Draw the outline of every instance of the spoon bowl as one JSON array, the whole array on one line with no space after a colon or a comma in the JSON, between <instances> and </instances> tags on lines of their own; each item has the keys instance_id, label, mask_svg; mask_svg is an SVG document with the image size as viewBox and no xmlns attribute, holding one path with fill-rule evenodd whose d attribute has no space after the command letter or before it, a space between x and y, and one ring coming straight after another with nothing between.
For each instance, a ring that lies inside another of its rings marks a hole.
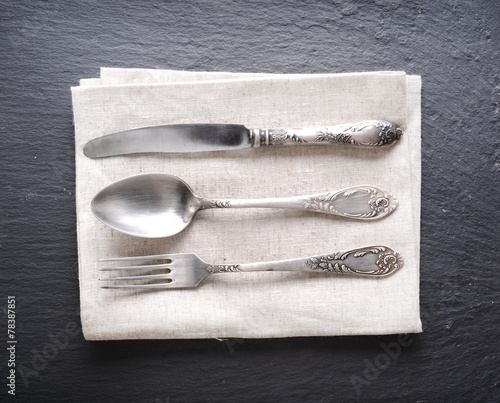
<instances>
[{"instance_id":1,"label":"spoon bowl","mask_svg":"<svg viewBox=\"0 0 500 403\"><path fill-rule=\"evenodd\" d=\"M176 176L159 174L137 175L123 179L113 183L102 190L95 196L91 203L91 209L95 216L103 222L113 228L130 235L148 238L160 238L175 235L184 229L190 222L195 214L199 210L201 203L193 193L189 185Z\"/></svg>"}]
</instances>

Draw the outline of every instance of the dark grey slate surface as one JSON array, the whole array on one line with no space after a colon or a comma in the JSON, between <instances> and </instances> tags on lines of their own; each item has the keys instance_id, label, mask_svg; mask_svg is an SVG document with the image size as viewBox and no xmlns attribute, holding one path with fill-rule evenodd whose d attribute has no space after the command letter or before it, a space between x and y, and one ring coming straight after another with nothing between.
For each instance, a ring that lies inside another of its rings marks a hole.
<instances>
[{"instance_id":1,"label":"dark grey slate surface","mask_svg":"<svg viewBox=\"0 0 500 403\"><path fill-rule=\"evenodd\" d=\"M7 347L7 295L16 296L16 397L8 400L47 402L75 401L208 402L307 402L353 401L498 402L500 373L498 296L499 292L499 120L500 80L499 75L500 1L457 1L245 1L90 1L64 2L0 0L0 237L2 336ZM423 149L421 302L424 334L406 336L307 338L276 340L237 340L133 341L90 343L83 340L79 326L74 186L74 145L69 86L77 85L79 78L98 76L100 66L295 73L400 70L423 76ZM1 357L2 401L8 398L9 354L3 347Z\"/></svg>"}]
</instances>

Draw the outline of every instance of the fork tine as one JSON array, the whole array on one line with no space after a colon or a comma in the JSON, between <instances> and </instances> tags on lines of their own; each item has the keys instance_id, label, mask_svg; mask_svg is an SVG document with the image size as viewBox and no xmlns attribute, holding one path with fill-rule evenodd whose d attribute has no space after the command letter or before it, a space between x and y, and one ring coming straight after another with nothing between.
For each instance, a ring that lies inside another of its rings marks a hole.
<instances>
[{"instance_id":1,"label":"fork tine","mask_svg":"<svg viewBox=\"0 0 500 403\"><path fill-rule=\"evenodd\" d=\"M168 263L166 264L162 264L140 265L132 266L112 267L108 267L98 269L101 271L109 271L124 270L149 269L153 270L162 269L169 269L172 267L172 263Z\"/></svg>"},{"instance_id":2,"label":"fork tine","mask_svg":"<svg viewBox=\"0 0 500 403\"><path fill-rule=\"evenodd\" d=\"M142 289L158 289L195 288L210 272L206 269L209 265L201 260L199 257L191 253L181 253L179 254L167 254L143 256L111 258L101 259L101 261L135 261L142 260L143 262L132 263L132 266L108 267L98 269L101 271L110 271L125 270L117 277L100 278L104 281L109 282L116 281L116 284L100 286L103 288L119 288ZM153 261L148 264L148 260L160 260L160 264ZM136 280L142 280L135 283L124 284L126 282L131 282ZM132 270L138 270L137 275ZM160 280L151 282L146 280ZM158 269L163 269L163 271L158 271ZM139 270L147 270L147 272L141 271Z\"/></svg>"},{"instance_id":3,"label":"fork tine","mask_svg":"<svg viewBox=\"0 0 500 403\"><path fill-rule=\"evenodd\" d=\"M158 255L134 256L126 257L118 257L104 258L98 259L102 262L109 261L120 261L141 260L145 260L160 259L173 260L176 256L176 254L160 254Z\"/></svg>"},{"instance_id":4,"label":"fork tine","mask_svg":"<svg viewBox=\"0 0 500 403\"><path fill-rule=\"evenodd\" d=\"M100 286L100 288L109 289L117 289L121 288L136 289L154 289L175 288L180 288L179 286L174 283L163 283L161 284L153 284L131 285L112 285Z\"/></svg>"},{"instance_id":5,"label":"fork tine","mask_svg":"<svg viewBox=\"0 0 500 403\"><path fill-rule=\"evenodd\" d=\"M155 275L150 275L128 276L123 276L117 277L103 278L99 279L102 281L106 281L125 280L143 280L164 279L171 279L171 276L168 274L157 274Z\"/></svg>"}]
</instances>

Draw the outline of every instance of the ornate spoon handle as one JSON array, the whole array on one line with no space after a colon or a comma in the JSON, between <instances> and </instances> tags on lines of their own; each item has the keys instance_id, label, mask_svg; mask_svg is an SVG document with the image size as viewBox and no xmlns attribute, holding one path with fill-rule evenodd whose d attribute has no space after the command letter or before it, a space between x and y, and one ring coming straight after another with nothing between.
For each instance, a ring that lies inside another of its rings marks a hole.
<instances>
[{"instance_id":1,"label":"ornate spoon handle","mask_svg":"<svg viewBox=\"0 0 500 403\"><path fill-rule=\"evenodd\" d=\"M314 212L323 213L346 217L356 219L366 220L379 219L389 214L396 208L398 203L396 198L391 194L384 190L373 186L357 186L343 190L313 195L282 198L246 199L229 199L223 200L207 199L201 198L202 209L215 208L278 208L298 210L306 210Z\"/></svg>"},{"instance_id":2,"label":"ornate spoon handle","mask_svg":"<svg viewBox=\"0 0 500 403\"><path fill-rule=\"evenodd\" d=\"M369 120L351 124L346 124L327 127L322 127L302 129L251 129L251 136L253 147L258 147L266 145L286 145L309 144L333 144L338 143L355 146L381 147L390 145L397 141L402 135L402 130L396 125L390 122L381 120Z\"/></svg>"},{"instance_id":3,"label":"ornate spoon handle","mask_svg":"<svg viewBox=\"0 0 500 403\"><path fill-rule=\"evenodd\" d=\"M369 246L348 251L310 257L267 262L252 263L235 265L209 265L206 270L212 273L241 272L258 271L293 271L324 272L360 276L380 277L389 275L399 269L403 266L403 258L399 253L390 248L383 246Z\"/></svg>"}]
</instances>

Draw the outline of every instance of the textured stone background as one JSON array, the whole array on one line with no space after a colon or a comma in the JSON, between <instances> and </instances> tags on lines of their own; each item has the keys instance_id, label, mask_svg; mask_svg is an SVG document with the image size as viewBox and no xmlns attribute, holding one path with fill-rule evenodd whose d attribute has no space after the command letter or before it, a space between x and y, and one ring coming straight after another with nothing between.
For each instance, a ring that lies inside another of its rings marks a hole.
<instances>
[{"instance_id":1,"label":"textured stone background","mask_svg":"<svg viewBox=\"0 0 500 403\"><path fill-rule=\"evenodd\" d=\"M249 402L411 401L432 402L452 401L475 402L498 401L500 376L498 295L500 290L498 254L499 240L499 80L500 1L457 1L220 1L91 1L64 2L0 0L0 210L1 302L5 341L7 295L17 296L17 401L107 401L176 402L202 401ZM99 66L292 73L402 70L423 76L423 147L421 305L425 333L409 336L309 338L277 340L239 340L133 341L90 343L83 340L79 327L74 187L74 139L69 87L78 84L78 78L98 76ZM6 349L1 353L2 395L8 397L5 379L8 374Z\"/></svg>"}]
</instances>

